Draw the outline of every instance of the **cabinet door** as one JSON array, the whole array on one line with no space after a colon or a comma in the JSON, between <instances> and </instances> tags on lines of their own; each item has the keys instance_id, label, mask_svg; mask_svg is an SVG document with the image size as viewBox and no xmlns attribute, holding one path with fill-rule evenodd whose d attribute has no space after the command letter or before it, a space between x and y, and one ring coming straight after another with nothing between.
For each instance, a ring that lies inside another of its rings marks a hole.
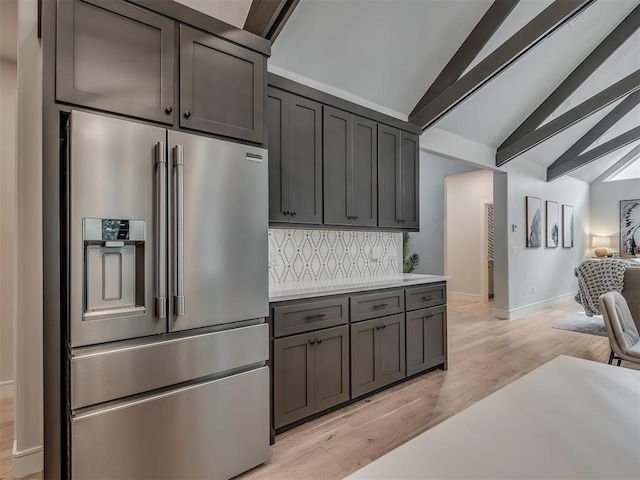
<instances>
[{"instance_id":1,"label":"cabinet door","mask_svg":"<svg viewBox=\"0 0 640 480\"><path fill-rule=\"evenodd\" d=\"M377 202L378 198L377 185L377 123L370 120L353 116L353 152L351 166L351 191L350 198L352 219L352 223L359 226L377 227Z\"/></svg>"},{"instance_id":2,"label":"cabinet door","mask_svg":"<svg viewBox=\"0 0 640 480\"><path fill-rule=\"evenodd\" d=\"M289 146L287 158L286 173L289 191L290 223L322 224L322 108L320 104L290 94L289 103Z\"/></svg>"},{"instance_id":3,"label":"cabinet door","mask_svg":"<svg viewBox=\"0 0 640 480\"><path fill-rule=\"evenodd\" d=\"M400 176L400 149L401 139L400 130L385 125L379 124L377 140L378 148L378 226L392 228L400 228L400 191L398 187Z\"/></svg>"},{"instance_id":4,"label":"cabinet door","mask_svg":"<svg viewBox=\"0 0 640 480\"><path fill-rule=\"evenodd\" d=\"M446 363L447 340L446 331L447 327L446 310L446 306L434 308L425 320L427 324L428 352L428 366L431 367Z\"/></svg>"},{"instance_id":5,"label":"cabinet door","mask_svg":"<svg viewBox=\"0 0 640 480\"><path fill-rule=\"evenodd\" d=\"M314 413L315 388L314 375L314 333L308 333L274 340L274 419L275 429L309 416Z\"/></svg>"},{"instance_id":6,"label":"cabinet door","mask_svg":"<svg viewBox=\"0 0 640 480\"><path fill-rule=\"evenodd\" d=\"M281 90L270 88L268 92L266 105L267 138L269 173L269 222L289 222L289 216L283 212L288 211L289 198L288 183L286 175L287 149L289 139L288 122L289 95Z\"/></svg>"},{"instance_id":7,"label":"cabinet door","mask_svg":"<svg viewBox=\"0 0 640 480\"><path fill-rule=\"evenodd\" d=\"M266 67L266 60L262 55L187 26L180 25L180 126L200 131L232 137L258 143L263 143L264 78Z\"/></svg>"},{"instance_id":8,"label":"cabinet door","mask_svg":"<svg viewBox=\"0 0 640 480\"><path fill-rule=\"evenodd\" d=\"M351 358L351 397L355 398L374 390L380 386L378 380L379 376L378 369L379 362L377 360L377 337L376 333L380 328L381 321L375 318L374 320L364 321L350 326Z\"/></svg>"},{"instance_id":9,"label":"cabinet door","mask_svg":"<svg viewBox=\"0 0 640 480\"><path fill-rule=\"evenodd\" d=\"M324 224L344 226L352 224L353 213L351 203L353 175L353 166L352 162L353 156L352 134L353 128L352 115L334 108L323 106L323 160L324 182Z\"/></svg>"},{"instance_id":10,"label":"cabinet door","mask_svg":"<svg viewBox=\"0 0 640 480\"><path fill-rule=\"evenodd\" d=\"M446 355L446 306L426 309L407 313L406 320L406 359L407 377L416 374L434 366L445 363Z\"/></svg>"},{"instance_id":11,"label":"cabinet door","mask_svg":"<svg viewBox=\"0 0 640 480\"><path fill-rule=\"evenodd\" d=\"M405 132L401 132L400 179L400 217L401 227L407 229L419 229L419 136Z\"/></svg>"},{"instance_id":12,"label":"cabinet door","mask_svg":"<svg viewBox=\"0 0 640 480\"><path fill-rule=\"evenodd\" d=\"M318 412L347 401L350 397L349 392L349 326L344 326L320 331L315 333L314 361L315 371L315 411Z\"/></svg>"},{"instance_id":13,"label":"cabinet door","mask_svg":"<svg viewBox=\"0 0 640 480\"><path fill-rule=\"evenodd\" d=\"M58 2L56 61L56 100L168 124L174 124L174 82L175 62L174 47L175 27L173 21L123 1L113 0L74 0Z\"/></svg>"},{"instance_id":14,"label":"cabinet door","mask_svg":"<svg viewBox=\"0 0 640 480\"><path fill-rule=\"evenodd\" d=\"M381 387L402 379L406 377L405 370L405 318L404 314L401 314L383 318L378 320L382 327L377 331L379 336L379 352L378 356L379 368L379 386Z\"/></svg>"},{"instance_id":15,"label":"cabinet door","mask_svg":"<svg viewBox=\"0 0 640 480\"><path fill-rule=\"evenodd\" d=\"M428 310L421 310L407 313L406 318L406 363L407 377L423 371L429 368L428 347L429 343L428 332L428 327L426 319Z\"/></svg>"}]
</instances>

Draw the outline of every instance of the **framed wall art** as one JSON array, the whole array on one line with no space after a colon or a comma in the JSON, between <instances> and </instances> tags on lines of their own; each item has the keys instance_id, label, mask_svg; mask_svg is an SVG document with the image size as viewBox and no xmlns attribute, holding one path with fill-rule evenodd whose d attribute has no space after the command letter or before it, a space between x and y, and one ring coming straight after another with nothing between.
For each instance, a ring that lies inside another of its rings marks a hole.
<instances>
[{"instance_id":1,"label":"framed wall art","mask_svg":"<svg viewBox=\"0 0 640 480\"><path fill-rule=\"evenodd\" d=\"M625 256L640 255L640 198L633 200L624 200L620 201L620 255Z\"/></svg>"},{"instance_id":2,"label":"framed wall art","mask_svg":"<svg viewBox=\"0 0 640 480\"><path fill-rule=\"evenodd\" d=\"M562 223L563 227L562 234L562 246L565 248L572 248L574 245L574 207L570 205L562 205Z\"/></svg>"},{"instance_id":3,"label":"framed wall art","mask_svg":"<svg viewBox=\"0 0 640 480\"><path fill-rule=\"evenodd\" d=\"M542 241L542 235L541 198L526 196L526 234L527 238L526 242L526 246L532 248L541 247Z\"/></svg>"},{"instance_id":4,"label":"framed wall art","mask_svg":"<svg viewBox=\"0 0 640 480\"><path fill-rule=\"evenodd\" d=\"M559 241L559 216L560 216L558 203L553 201L546 201L546 247L553 248L558 247Z\"/></svg>"}]
</instances>

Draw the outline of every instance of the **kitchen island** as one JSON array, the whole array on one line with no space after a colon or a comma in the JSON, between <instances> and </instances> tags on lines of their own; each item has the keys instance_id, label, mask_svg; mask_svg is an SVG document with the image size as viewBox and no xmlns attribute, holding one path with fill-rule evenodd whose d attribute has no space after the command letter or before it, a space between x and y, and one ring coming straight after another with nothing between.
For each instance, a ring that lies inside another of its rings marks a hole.
<instances>
[{"instance_id":1,"label":"kitchen island","mask_svg":"<svg viewBox=\"0 0 640 480\"><path fill-rule=\"evenodd\" d=\"M560 356L357 471L348 479L454 479L471 478L502 479L530 478L543 479L623 479L640 478L640 372L567 356Z\"/></svg>"}]
</instances>

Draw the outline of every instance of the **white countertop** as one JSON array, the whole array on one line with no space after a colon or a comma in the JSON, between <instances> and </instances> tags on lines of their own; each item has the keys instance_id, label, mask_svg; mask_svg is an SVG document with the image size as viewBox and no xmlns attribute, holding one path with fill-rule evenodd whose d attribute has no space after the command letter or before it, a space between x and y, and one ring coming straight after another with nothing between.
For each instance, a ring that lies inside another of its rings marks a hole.
<instances>
[{"instance_id":1,"label":"white countertop","mask_svg":"<svg viewBox=\"0 0 640 480\"><path fill-rule=\"evenodd\" d=\"M407 274L397 274L393 275L335 279L270 284L269 291L269 302L276 302L333 295L356 292L434 283L446 281L450 277L435 275Z\"/></svg>"},{"instance_id":2,"label":"white countertop","mask_svg":"<svg viewBox=\"0 0 640 480\"><path fill-rule=\"evenodd\" d=\"M513 479L524 478L547 479L640 479L640 371L564 356L560 356L512 383L352 474L348 479Z\"/></svg>"}]
</instances>

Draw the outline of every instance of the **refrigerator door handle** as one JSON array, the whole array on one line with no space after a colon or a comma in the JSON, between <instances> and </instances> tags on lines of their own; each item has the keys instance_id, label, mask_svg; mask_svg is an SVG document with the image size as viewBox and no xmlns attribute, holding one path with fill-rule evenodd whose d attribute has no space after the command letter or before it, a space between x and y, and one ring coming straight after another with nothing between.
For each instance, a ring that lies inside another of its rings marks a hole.
<instances>
[{"instance_id":1,"label":"refrigerator door handle","mask_svg":"<svg viewBox=\"0 0 640 480\"><path fill-rule=\"evenodd\" d=\"M157 182L156 191L156 210L157 214L156 225L157 251L156 292L156 314L157 318L162 319L166 318L167 312L167 293L166 289L167 265L166 251L167 249L167 159L165 142L158 142L155 148L156 170L156 178Z\"/></svg>"},{"instance_id":2,"label":"refrigerator door handle","mask_svg":"<svg viewBox=\"0 0 640 480\"><path fill-rule=\"evenodd\" d=\"M185 312L184 281L184 145L176 145L172 150L173 166L174 172L173 177L174 187L173 196L174 218L176 223L175 228L175 259L174 314L177 316L183 316Z\"/></svg>"}]
</instances>

